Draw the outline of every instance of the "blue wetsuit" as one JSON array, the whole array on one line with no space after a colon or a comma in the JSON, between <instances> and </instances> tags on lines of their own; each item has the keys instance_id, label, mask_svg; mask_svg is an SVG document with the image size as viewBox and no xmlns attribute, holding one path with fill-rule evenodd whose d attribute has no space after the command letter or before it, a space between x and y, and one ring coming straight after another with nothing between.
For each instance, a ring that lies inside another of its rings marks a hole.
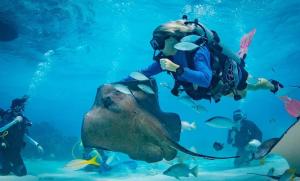
<instances>
[{"instance_id":1,"label":"blue wetsuit","mask_svg":"<svg viewBox=\"0 0 300 181\"><path fill-rule=\"evenodd\" d=\"M190 69L188 65L185 52L181 51L177 51L177 52L173 57L172 61L177 64L184 69L184 73L177 77L179 79L178 80L192 83L197 85L201 87L208 88L210 85L212 78L212 72L210 62L210 53L207 47L205 45L204 47L200 47L196 52L193 59L194 63L194 70ZM140 72L144 74L145 76L150 77L162 72L163 71L161 67L159 62L154 62L148 67Z\"/></svg>"}]
</instances>

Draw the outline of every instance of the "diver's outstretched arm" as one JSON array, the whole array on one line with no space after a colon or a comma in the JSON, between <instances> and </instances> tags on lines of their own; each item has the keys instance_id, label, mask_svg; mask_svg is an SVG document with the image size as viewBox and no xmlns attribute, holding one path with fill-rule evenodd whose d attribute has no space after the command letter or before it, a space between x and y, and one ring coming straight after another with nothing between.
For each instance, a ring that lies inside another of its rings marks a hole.
<instances>
[{"instance_id":1,"label":"diver's outstretched arm","mask_svg":"<svg viewBox=\"0 0 300 181\"><path fill-rule=\"evenodd\" d=\"M0 128L0 132L6 131L8 129L14 125L22 121L24 119L20 116L17 116L14 120Z\"/></svg>"},{"instance_id":2,"label":"diver's outstretched arm","mask_svg":"<svg viewBox=\"0 0 300 181\"><path fill-rule=\"evenodd\" d=\"M42 146L36 141L32 138L26 134L24 134L24 139L27 143L28 142L36 147L41 154L45 151L44 150Z\"/></svg>"}]
</instances>

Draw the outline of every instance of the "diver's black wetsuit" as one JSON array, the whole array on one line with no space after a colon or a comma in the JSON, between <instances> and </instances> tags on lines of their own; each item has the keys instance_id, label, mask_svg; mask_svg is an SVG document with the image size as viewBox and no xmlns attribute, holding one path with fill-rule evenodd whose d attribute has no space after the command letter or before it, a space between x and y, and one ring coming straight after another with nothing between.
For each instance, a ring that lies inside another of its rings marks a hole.
<instances>
[{"instance_id":1,"label":"diver's black wetsuit","mask_svg":"<svg viewBox=\"0 0 300 181\"><path fill-rule=\"evenodd\" d=\"M248 164L250 160L248 159L247 154L249 154L249 152L245 150L245 148L251 140L255 139L260 141L261 143L262 139L262 133L258 127L251 121L245 119L240 122L241 126L240 130L237 130L237 128L233 128L229 130L228 134L228 138L227 140L228 144L232 144L232 146L237 147L237 155L241 156L240 157L236 159L234 163L236 167L237 167L241 166L245 164L247 165ZM232 132L235 132L234 142L233 144L233 140L231 137Z\"/></svg>"},{"instance_id":2,"label":"diver's black wetsuit","mask_svg":"<svg viewBox=\"0 0 300 181\"><path fill-rule=\"evenodd\" d=\"M23 117L23 121L20 122L16 124L11 127L7 131L0 132L0 175L7 175L11 172L18 176L23 176L27 174L27 171L22 158L21 156L21 152L22 148L26 145L23 139L26 131L27 123L29 122L27 118L22 115L17 115ZM1 117L0 127L7 124L15 119L16 116L12 114L12 112L7 111L0 115Z\"/></svg>"}]
</instances>

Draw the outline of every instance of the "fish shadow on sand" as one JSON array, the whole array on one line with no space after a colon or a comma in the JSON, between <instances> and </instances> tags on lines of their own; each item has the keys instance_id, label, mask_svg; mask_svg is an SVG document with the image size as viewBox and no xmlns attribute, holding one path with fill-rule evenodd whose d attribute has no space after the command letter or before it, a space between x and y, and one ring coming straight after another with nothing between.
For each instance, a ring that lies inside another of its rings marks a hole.
<instances>
[{"instance_id":1,"label":"fish shadow on sand","mask_svg":"<svg viewBox=\"0 0 300 181\"><path fill-rule=\"evenodd\" d=\"M163 160L161 159L173 160L176 156L178 150L191 155L211 159L215 159L216 157L207 156L190 151L178 144L180 139L181 127L181 121L179 115L174 113L167 113L162 111L159 106L156 81L153 79L142 81L136 81L118 82L114 84L121 84L128 87L132 94L125 94L120 92L114 88L113 84L105 84L98 88L96 97L93 105L90 111L85 115L82 126L81 135L82 141L84 146L104 149L128 154L132 159L141 160L148 162L155 162ZM155 94L148 94L140 89L137 85L142 83L150 87L154 90ZM221 159L233 157L217 157Z\"/></svg>"}]
</instances>

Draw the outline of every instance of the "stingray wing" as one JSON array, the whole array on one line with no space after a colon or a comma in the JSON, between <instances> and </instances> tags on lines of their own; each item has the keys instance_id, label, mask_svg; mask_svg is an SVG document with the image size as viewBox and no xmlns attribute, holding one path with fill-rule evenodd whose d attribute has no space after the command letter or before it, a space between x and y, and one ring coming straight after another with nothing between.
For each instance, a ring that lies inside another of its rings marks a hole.
<instances>
[{"instance_id":1,"label":"stingray wing","mask_svg":"<svg viewBox=\"0 0 300 181\"><path fill-rule=\"evenodd\" d=\"M278 154L282 156L288 161L290 168L296 169L296 173L297 175L300 174L300 145L299 141L300 137L300 123L299 118L283 135L279 141L272 149L270 153Z\"/></svg>"}]
</instances>

